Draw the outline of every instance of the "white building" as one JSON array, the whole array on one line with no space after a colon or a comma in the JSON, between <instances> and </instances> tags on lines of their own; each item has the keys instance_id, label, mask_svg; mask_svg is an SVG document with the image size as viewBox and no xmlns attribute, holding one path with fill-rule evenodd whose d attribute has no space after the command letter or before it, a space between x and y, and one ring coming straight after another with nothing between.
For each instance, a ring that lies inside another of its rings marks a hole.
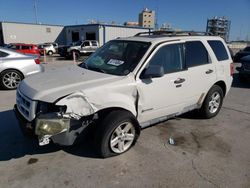
<instances>
[{"instance_id":1,"label":"white building","mask_svg":"<svg viewBox=\"0 0 250 188\"><path fill-rule=\"evenodd\" d=\"M123 26L118 25L98 24L73 25L69 26L54 25L38 24L20 23L12 22L0 22L0 45L4 44L15 43L27 43L36 44L48 42L56 42L59 44L69 44L73 42L76 42L80 40L97 40L101 46L108 41L120 37L125 37L132 36L140 32L146 32L150 30L148 28Z\"/></svg>"},{"instance_id":2,"label":"white building","mask_svg":"<svg viewBox=\"0 0 250 188\"><path fill-rule=\"evenodd\" d=\"M35 24L26 23L8 22L0 22L0 45L2 44L17 43L29 43L36 44L48 42L56 42L60 44L64 44L65 43L65 39L64 26L60 25Z\"/></svg>"},{"instance_id":3,"label":"white building","mask_svg":"<svg viewBox=\"0 0 250 188\"><path fill-rule=\"evenodd\" d=\"M66 43L68 44L81 40L96 40L98 41L100 45L102 45L108 41L120 37L126 37L133 36L138 33L141 32L146 32L150 30L149 28L144 28L140 27L115 25L101 24L87 24L85 25L77 25L67 26L65 27L66 37Z\"/></svg>"}]
</instances>

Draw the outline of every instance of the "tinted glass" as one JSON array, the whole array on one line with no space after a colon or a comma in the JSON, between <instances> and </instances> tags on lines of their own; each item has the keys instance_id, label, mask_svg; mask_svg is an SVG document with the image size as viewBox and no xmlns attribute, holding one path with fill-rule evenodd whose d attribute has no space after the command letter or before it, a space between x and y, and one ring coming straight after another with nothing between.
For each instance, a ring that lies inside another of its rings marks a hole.
<instances>
[{"instance_id":1,"label":"tinted glass","mask_svg":"<svg viewBox=\"0 0 250 188\"><path fill-rule=\"evenodd\" d=\"M92 46L97 46L97 42L96 41L92 41Z\"/></svg>"},{"instance_id":2,"label":"tinted glass","mask_svg":"<svg viewBox=\"0 0 250 188\"><path fill-rule=\"evenodd\" d=\"M243 50L246 51L250 52L250 47L247 47Z\"/></svg>"},{"instance_id":3,"label":"tinted glass","mask_svg":"<svg viewBox=\"0 0 250 188\"><path fill-rule=\"evenodd\" d=\"M31 49L31 46L22 46L22 50L27 50Z\"/></svg>"},{"instance_id":4,"label":"tinted glass","mask_svg":"<svg viewBox=\"0 0 250 188\"><path fill-rule=\"evenodd\" d=\"M149 64L152 65L159 65L163 66L165 74L166 73L168 73L175 72L183 70L184 61L183 44L170 44L172 45L167 45L159 49L150 61Z\"/></svg>"},{"instance_id":5,"label":"tinted glass","mask_svg":"<svg viewBox=\"0 0 250 188\"><path fill-rule=\"evenodd\" d=\"M208 53L206 49L203 44L199 41L193 41L189 42L186 42L185 48L186 56L185 55L186 61L186 66L188 67L192 67L207 64L209 63L208 58Z\"/></svg>"},{"instance_id":6,"label":"tinted glass","mask_svg":"<svg viewBox=\"0 0 250 188\"><path fill-rule=\"evenodd\" d=\"M208 42L212 49L214 53L215 54L218 61L221 61L229 59L229 57L224 45L223 44L221 41L211 40L208 41Z\"/></svg>"},{"instance_id":7,"label":"tinted glass","mask_svg":"<svg viewBox=\"0 0 250 188\"><path fill-rule=\"evenodd\" d=\"M86 41L88 42L84 42L82 46L90 46L90 42Z\"/></svg>"},{"instance_id":8,"label":"tinted glass","mask_svg":"<svg viewBox=\"0 0 250 188\"><path fill-rule=\"evenodd\" d=\"M0 51L0 58L5 57L6 57L10 54Z\"/></svg>"}]
</instances>

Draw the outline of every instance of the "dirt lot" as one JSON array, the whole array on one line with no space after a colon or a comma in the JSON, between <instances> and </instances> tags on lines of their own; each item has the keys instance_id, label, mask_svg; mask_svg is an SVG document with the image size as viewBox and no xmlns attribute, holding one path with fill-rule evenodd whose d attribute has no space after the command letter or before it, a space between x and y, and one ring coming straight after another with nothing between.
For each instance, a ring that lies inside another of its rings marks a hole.
<instances>
[{"instance_id":1,"label":"dirt lot","mask_svg":"<svg viewBox=\"0 0 250 188\"><path fill-rule=\"evenodd\" d=\"M128 152L120 156L107 159L98 159L93 149L91 138L85 139L83 144L79 147L71 148L62 148L52 145L41 147L37 147L37 141L23 137L19 128L12 109L15 102L15 91L4 91L0 90L0 149L0 187L110 187L233 187L250 187L250 97L249 93L250 89L250 84L243 84L239 83L236 74L232 88L224 103L223 108L217 117L209 120L198 119L191 113L182 116L143 130L137 144ZM45 65L46 69L57 67L72 63L72 61L52 61ZM176 142L175 146L167 144L167 141L170 136L174 138Z\"/></svg>"}]
</instances>

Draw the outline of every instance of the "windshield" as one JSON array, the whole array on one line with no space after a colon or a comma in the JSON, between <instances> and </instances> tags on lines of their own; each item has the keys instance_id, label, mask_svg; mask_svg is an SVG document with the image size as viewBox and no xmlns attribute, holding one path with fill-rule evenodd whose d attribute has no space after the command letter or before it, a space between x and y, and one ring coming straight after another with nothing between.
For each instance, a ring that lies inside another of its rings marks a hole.
<instances>
[{"instance_id":1,"label":"windshield","mask_svg":"<svg viewBox=\"0 0 250 188\"><path fill-rule=\"evenodd\" d=\"M74 46L80 46L82 43L82 41L78 41L74 43L71 44Z\"/></svg>"},{"instance_id":2,"label":"windshield","mask_svg":"<svg viewBox=\"0 0 250 188\"><path fill-rule=\"evenodd\" d=\"M143 56L146 52L150 45L151 44L146 42L128 41L123 41L115 40L109 42L99 49L82 64L82 67L88 69L92 70L109 74L118 75L126 75L133 71L135 67L136 67Z\"/></svg>"}]
</instances>

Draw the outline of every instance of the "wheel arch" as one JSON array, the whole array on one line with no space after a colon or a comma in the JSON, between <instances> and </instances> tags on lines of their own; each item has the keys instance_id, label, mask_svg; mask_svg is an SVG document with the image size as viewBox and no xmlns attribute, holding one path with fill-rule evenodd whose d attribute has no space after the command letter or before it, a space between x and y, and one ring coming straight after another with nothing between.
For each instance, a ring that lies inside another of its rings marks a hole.
<instances>
[{"instance_id":1,"label":"wheel arch","mask_svg":"<svg viewBox=\"0 0 250 188\"><path fill-rule=\"evenodd\" d=\"M129 113L132 117L133 115L134 120L136 124L136 128L139 129L140 129L140 125L136 117L130 110L120 107L108 107L103 109L102 109L98 111L97 110L98 118L98 119L102 119L108 114L111 112L116 111L123 111Z\"/></svg>"},{"instance_id":2,"label":"wheel arch","mask_svg":"<svg viewBox=\"0 0 250 188\"><path fill-rule=\"evenodd\" d=\"M9 71L13 70L18 72L23 76L21 77L25 78L24 73L23 75L22 71L19 70L14 68L8 68L3 70L0 72L0 76L3 72L8 71Z\"/></svg>"},{"instance_id":3,"label":"wheel arch","mask_svg":"<svg viewBox=\"0 0 250 188\"><path fill-rule=\"evenodd\" d=\"M221 87L221 88L223 92L223 97L225 97L227 89L226 85L224 81L221 80L217 82L213 85L216 85L220 87Z\"/></svg>"}]
</instances>

